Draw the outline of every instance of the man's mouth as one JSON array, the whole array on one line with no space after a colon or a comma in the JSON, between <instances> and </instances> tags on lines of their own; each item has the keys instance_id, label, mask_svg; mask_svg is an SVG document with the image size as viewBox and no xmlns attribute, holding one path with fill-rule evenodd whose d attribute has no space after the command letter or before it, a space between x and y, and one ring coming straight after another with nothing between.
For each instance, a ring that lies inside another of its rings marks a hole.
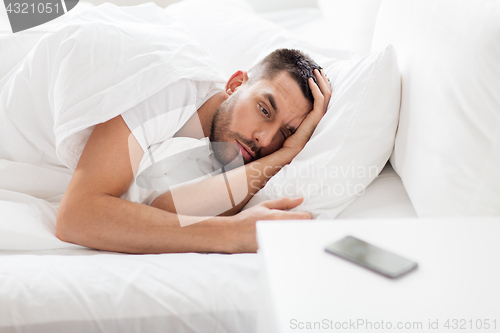
<instances>
[{"instance_id":1,"label":"man's mouth","mask_svg":"<svg viewBox=\"0 0 500 333\"><path fill-rule=\"evenodd\" d=\"M236 144L237 143L240 150L240 152L244 159L248 162L252 161L254 157L254 153L249 149L246 148L246 147L236 140Z\"/></svg>"}]
</instances>

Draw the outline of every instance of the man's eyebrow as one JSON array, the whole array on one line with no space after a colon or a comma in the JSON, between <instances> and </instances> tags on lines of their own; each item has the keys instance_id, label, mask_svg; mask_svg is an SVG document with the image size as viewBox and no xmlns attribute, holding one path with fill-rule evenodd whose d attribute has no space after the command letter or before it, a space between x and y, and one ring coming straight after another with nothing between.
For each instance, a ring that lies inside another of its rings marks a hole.
<instances>
[{"instance_id":1,"label":"man's eyebrow","mask_svg":"<svg viewBox=\"0 0 500 333\"><path fill-rule=\"evenodd\" d=\"M277 109L275 100L272 94L267 92L263 94L265 98L267 98L268 99L270 103L272 108L273 108L277 115L279 113L278 109ZM296 128L294 127L289 127L291 134L294 134L296 130Z\"/></svg>"},{"instance_id":2,"label":"man's eyebrow","mask_svg":"<svg viewBox=\"0 0 500 333\"><path fill-rule=\"evenodd\" d=\"M277 109L275 100L272 94L270 93L264 93L264 97L268 99L269 100L272 107L277 114L279 113L278 109Z\"/></svg>"}]
</instances>

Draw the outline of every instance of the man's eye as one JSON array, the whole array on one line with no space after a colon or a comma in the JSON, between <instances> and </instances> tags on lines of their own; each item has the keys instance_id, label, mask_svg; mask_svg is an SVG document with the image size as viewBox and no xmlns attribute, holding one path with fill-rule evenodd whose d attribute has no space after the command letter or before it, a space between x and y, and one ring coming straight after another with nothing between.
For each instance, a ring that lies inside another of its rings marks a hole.
<instances>
[{"instance_id":1,"label":"man's eye","mask_svg":"<svg viewBox=\"0 0 500 333\"><path fill-rule=\"evenodd\" d=\"M259 105L260 108L263 114L265 114L268 118L269 116L269 115L268 111L261 106Z\"/></svg>"}]
</instances>

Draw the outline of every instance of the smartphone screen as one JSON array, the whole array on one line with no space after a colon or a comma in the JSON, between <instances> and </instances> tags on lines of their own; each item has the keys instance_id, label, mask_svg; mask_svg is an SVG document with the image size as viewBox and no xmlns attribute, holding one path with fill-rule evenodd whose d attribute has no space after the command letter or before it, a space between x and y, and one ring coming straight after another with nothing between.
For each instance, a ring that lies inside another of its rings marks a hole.
<instances>
[{"instance_id":1,"label":"smartphone screen","mask_svg":"<svg viewBox=\"0 0 500 333\"><path fill-rule=\"evenodd\" d=\"M359 239L352 236L347 236L331 244L324 249L328 252L335 255L372 270L385 276L392 278L396 278L414 269L419 265L416 262L409 260Z\"/></svg>"}]
</instances>

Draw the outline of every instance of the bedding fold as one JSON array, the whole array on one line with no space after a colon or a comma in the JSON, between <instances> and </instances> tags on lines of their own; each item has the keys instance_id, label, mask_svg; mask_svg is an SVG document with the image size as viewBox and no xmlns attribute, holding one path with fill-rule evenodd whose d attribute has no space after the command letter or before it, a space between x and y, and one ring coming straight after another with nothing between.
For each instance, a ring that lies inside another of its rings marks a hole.
<instances>
[{"instance_id":1,"label":"bedding fold","mask_svg":"<svg viewBox=\"0 0 500 333\"><path fill-rule=\"evenodd\" d=\"M94 126L115 117L169 85L181 79L224 82L224 76L206 51L185 31L183 27L156 5L150 3L134 7L120 7L107 3L76 15L51 27L35 44L31 38L25 42L33 46L27 54L25 48L20 47L18 52L9 47L10 37L3 37L0 41L1 56L17 61L6 61L13 64L13 68L1 68L5 75L0 80L0 115L2 124L0 158L38 165L62 165L74 170L82 150ZM14 35L10 38L18 40L18 36ZM40 31L44 26L31 32Z\"/></svg>"},{"instance_id":2,"label":"bedding fold","mask_svg":"<svg viewBox=\"0 0 500 333\"><path fill-rule=\"evenodd\" d=\"M0 245L0 249L27 249L32 250L62 247L55 235L55 214L85 145L95 126L119 115L170 85L182 79L225 83L225 77L206 50L192 38L182 25L153 3L130 7L120 7L107 3L67 18L30 29L29 33L0 36L0 153L0 190L4 190L0 199L8 212L0 217L0 233L13 238ZM36 227L25 233L13 232L12 228L20 219L29 220L28 225L41 227L52 232L53 242L39 242L35 239L31 244L25 240ZM15 203L19 195L25 195L30 204L54 207L51 209L31 209Z\"/></svg>"}]
</instances>

